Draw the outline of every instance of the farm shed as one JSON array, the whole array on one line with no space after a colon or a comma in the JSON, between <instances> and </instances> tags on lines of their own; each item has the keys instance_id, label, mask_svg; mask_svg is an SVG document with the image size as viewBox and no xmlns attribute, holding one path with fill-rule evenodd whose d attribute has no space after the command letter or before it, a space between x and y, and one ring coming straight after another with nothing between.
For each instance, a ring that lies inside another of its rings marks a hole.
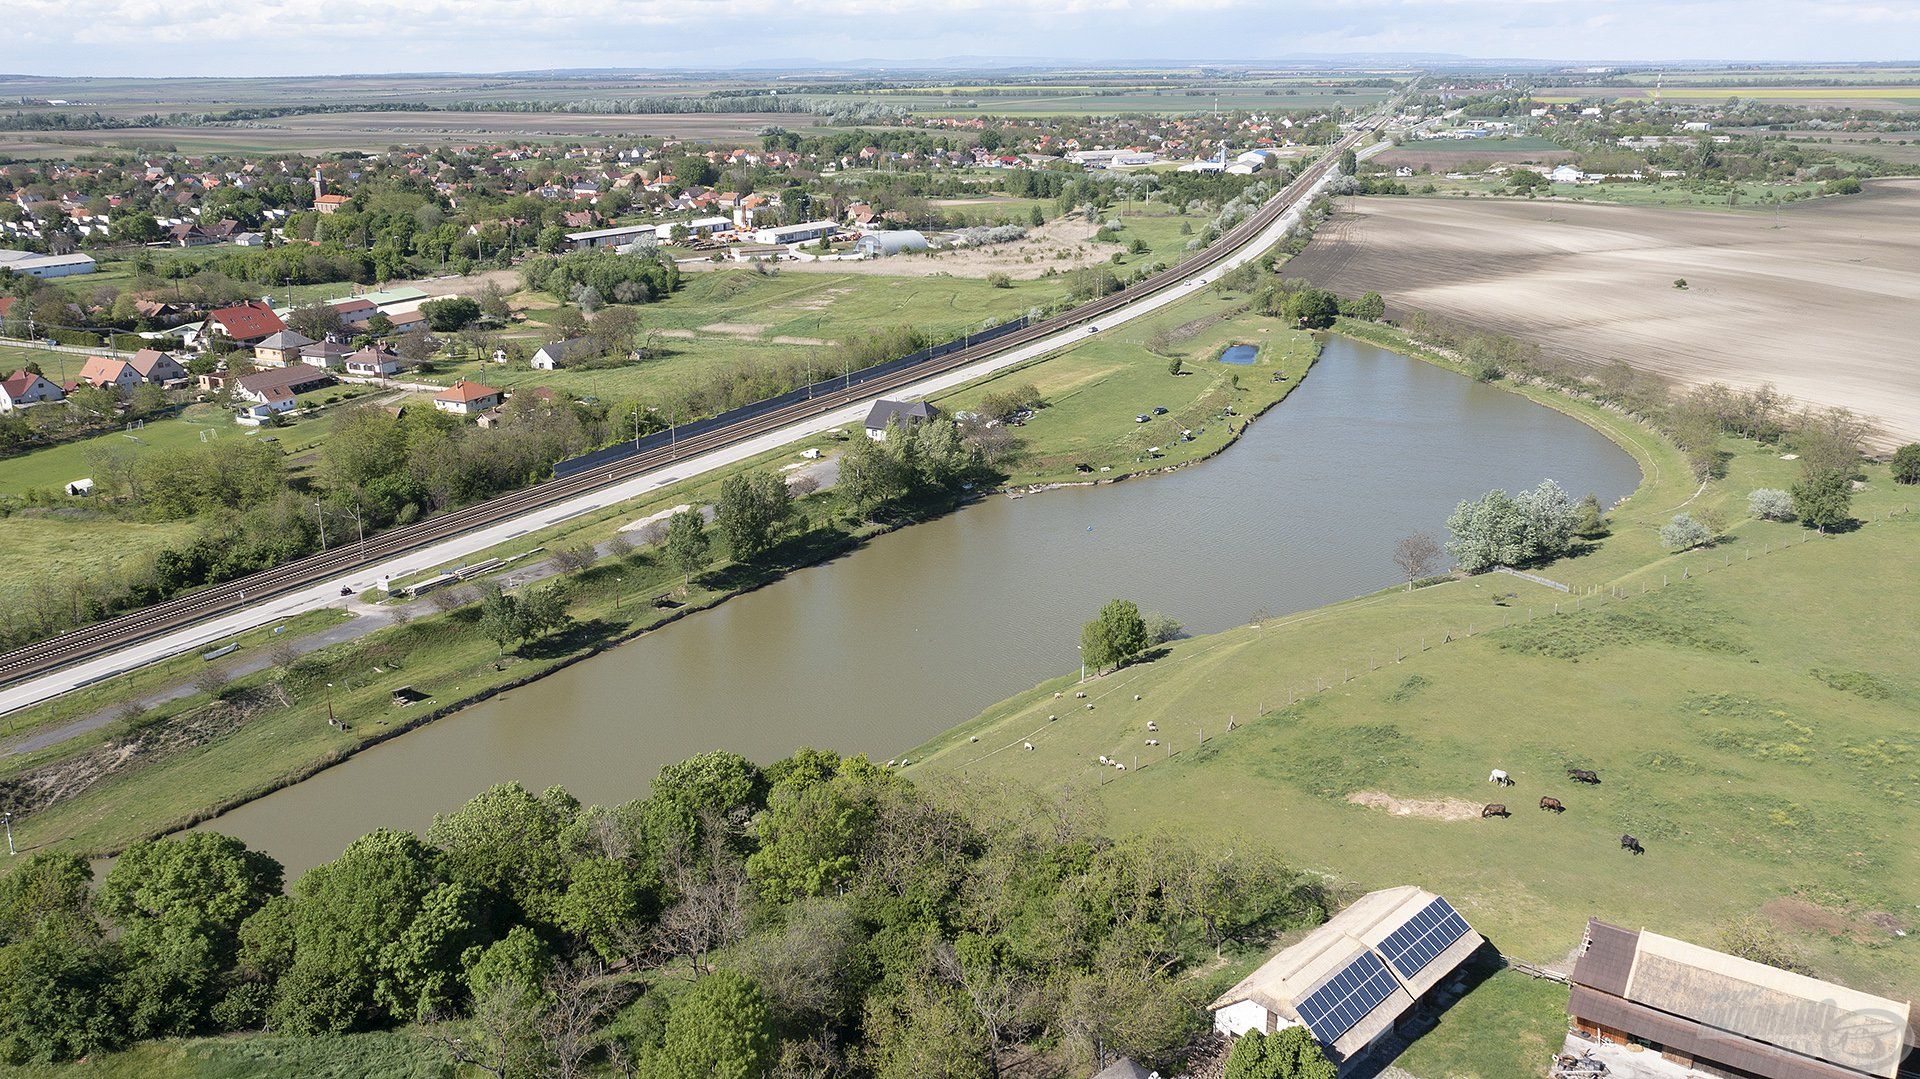
<instances>
[{"instance_id":1,"label":"farm shed","mask_svg":"<svg viewBox=\"0 0 1920 1079\"><path fill-rule=\"evenodd\" d=\"M1777 1079L1893 1079L1917 1041L1910 1003L1887 999L1646 931L1633 931L1591 919L1574 969L1568 1010L1576 1029L1590 1037L1649 1046L1676 1063L1714 1073Z\"/></svg>"},{"instance_id":2,"label":"farm shed","mask_svg":"<svg viewBox=\"0 0 1920 1079\"><path fill-rule=\"evenodd\" d=\"M1405 885L1366 894L1295 944L1278 953L1210 1005L1217 1031L1233 1037L1255 1029L1268 1033L1303 1024L1338 1063L1361 1055L1419 1001L1485 943L1444 898L1413 885Z\"/></svg>"},{"instance_id":3,"label":"farm shed","mask_svg":"<svg viewBox=\"0 0 1920 1079\"><path fill-rule=\"evenodd\" d=\"M855 251L864 258L885 257L905 252L926 250L928 246L927 238L918 230L890 230L870 232L862 235L855 245Z\"/></svg>"}]
</instances>

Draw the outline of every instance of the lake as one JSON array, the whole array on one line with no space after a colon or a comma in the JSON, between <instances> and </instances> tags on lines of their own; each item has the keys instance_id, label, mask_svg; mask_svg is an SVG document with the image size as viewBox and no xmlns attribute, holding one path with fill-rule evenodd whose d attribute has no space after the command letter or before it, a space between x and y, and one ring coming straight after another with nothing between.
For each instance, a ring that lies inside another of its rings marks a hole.
<instances>
[{"instance_id":1,"label":"lake","mask_svg":"<svg viewBox=\"0 0 1920 1079\"><path fill-rule=\"evenodd\" d=\"M836 561L817 566L375 748L207 824L285 861L291 878L377 826L421 827L490 785L514 779L535 790L559 783L587 802L613 803L639 797L662 765L719 747L769 762L805 745L892 758L998 701L1075 666L1080 624L1116 596L1173 615L1194 634L1338 601L1394 583L1393 545L1414 530L1440 534L1454 503L1497 486L1515 490L1555 478L1576 498L1592 491L1608 506L1639 484L1635 461L1603 436L1568 416L1508 393L1370 345L1334 336L1302 384L1217 458L1170 474L1015 498L996 495L935 521L891 533Z\"/></svg>"}]
</instances>

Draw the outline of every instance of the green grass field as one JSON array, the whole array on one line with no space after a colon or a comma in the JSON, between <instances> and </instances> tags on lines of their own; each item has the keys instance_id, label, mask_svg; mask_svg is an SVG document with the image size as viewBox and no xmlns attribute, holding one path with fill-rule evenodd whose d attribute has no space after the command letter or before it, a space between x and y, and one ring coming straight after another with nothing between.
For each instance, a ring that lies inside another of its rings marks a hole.
<instances>
[{"instance_id":1,"label":"green grass field","mask_svg":"<svg viewBox=\"0 0 1920 1079\"><path fill-rule=\"evenodd\" d=\"M1094 711L1052 696L1075 688L1065 677L1001 704L915 753L915 775L1093 791L1119 830L1172 828L1238 842L1261 835L1302 866L1363 888L1415 881L1448 895L1502 951L1542 963L1563 960L1590 914L1710 943L1728 919L1763 910L1780 922L1817 972L1860 987L1910 995L1920 990L1914 946L1876 923L1912 924L1920 853L1908 840L1920 784L1920 683L1902 658L1920 646L1920 624L1905 615L1920 599L1920 513L1883 518L1920 500L1877 467L1855 505L1871 523L1852 533L1813 540L1797 526L1744 522L1716 549L1664 556L1651 533L1680 506L1732 509L1753 486L1785 486L1794 466L1759 448L1741 448L1727 477L1697 494L1672 448L1645 432L1630 444L1648 474L1595 551L1545 567L1547 576L1601 592L1577 598L1498 574L1365 597L1300 615L1175 644L1167 656L1089 685ZM1441 819L1424 805L1405 815L1348 802L1362 792L1407 803L1504 801L1516 809L1513 820ZM1605 784L1579 788L1561 774L1569 766L1597 768ZM1484 777L1495 766L1511 772L1519 786L1491 794ZM1626 831L1646 841L1647 857L1628 857L1615 842ZM1562 818L1532 808L1542 794L1560 796L1570 809ZM1607 413L1588 417L1617 438L1633 424ZM1096 764L1102 752L1130 764L1124 774ZM1149 721L1165 746L1144 746Z\"/></svg>"},{"instance_id":2,"label":"green grass field","mask_svg":"<svg viewBox=\"0 0 1920 1079\"><path fill-rule=\"evenodd\" d=\"M1679 181L1660 181L1651 183L1550 184L1546 190L1554 199L1637 206L1763 212L1771 210L1773 199L1785 204L1820 196L1821 183L1775 183L1747 182L1705 185ZM1504 181L1476 176L1456 180L1437 173L1403 180L1412 193L1453 197L1512 197ZM1429 184L1436 188L1432 193L1421 190Z\"/></svg>"},{"instance_id":3,"label":"green grass field","mask_svg":"<svg viewBox=\"0 0 1920 1079\"><path fill-rule=\"evenodd\" d=\"M1222 409L1231 406L1239 417L1253 416L1286 396L1319 352L1310 334L1287 328L1282 320L1241 313L1245 295L1208 291L1153 315L1089 337L1075 347L934 399L944 410L961 411L977 408L985 394L1031 383L1049 403L1015 433L1027 450L1012 463L1008 482L1013 485L1084 481L1186 463L1220 452L1246 423L1244 419L1221 422ZM1182 359L1185 373L1175 378L1168 370L1168 358L1146 350L1146 341L1163 331L1178 337L1173 353ZM1250 343L1262 349L1257 362L1247 367L1217 363L1220 350L1232 343ZM1168 411L1144 424L1134 420L1157 406ZM1179 440L1183 428L1202 432L1190 442ZM1079 473L1081 463L1096 471Z\"/></svg>"}]
</instances>

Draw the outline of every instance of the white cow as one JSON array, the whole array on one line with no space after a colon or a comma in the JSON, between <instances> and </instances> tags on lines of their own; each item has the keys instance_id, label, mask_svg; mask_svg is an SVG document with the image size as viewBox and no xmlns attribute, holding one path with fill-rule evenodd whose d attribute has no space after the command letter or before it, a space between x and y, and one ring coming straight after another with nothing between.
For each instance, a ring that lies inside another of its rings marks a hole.
<instances>
[{"instance_id":1,"label":"white cow","mask_svg":"<svg viewBox=\"0 0 1920 1079\"><path fill-rule=\"evenodd\" d=\"M1503 786L1511 786L1512 782L1507 772L1499 769L1493 769L1489 776L1488 782Z\"/></svg>"}]
</instances>

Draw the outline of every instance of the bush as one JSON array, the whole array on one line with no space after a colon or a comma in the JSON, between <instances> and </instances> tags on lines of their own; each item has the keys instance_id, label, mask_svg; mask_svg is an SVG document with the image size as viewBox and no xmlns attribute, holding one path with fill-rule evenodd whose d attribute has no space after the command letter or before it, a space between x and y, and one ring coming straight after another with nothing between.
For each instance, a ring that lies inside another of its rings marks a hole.
<instances>
[{"instance_id":1,"label":"bush","mask_svg":"<svg viewBox=\"0 0 1920 1079\"><path fill-rule=\"evenodd\" d=\"M1748 507L1751 515L1762 520L1791 521L1796 517L1792 496L1786 490L1763 488L1754 490L1749 494Z\"/></svg>"},{"instance_id":2,"label":"bush","mask_svg":"<svg viewBox=\"0 0 1920 1079\"><path fill-rule=\"evenodd\" d=\"M1712 539L1711 534L1707 526L1688 513L1680 513L1659 530L1660 541L1665 548L1671 551L1684 551L1704 545Z\"/></svg>"},{"instance_id":3,"label":"bush","mask_svg":"<svg viewBox=\"0 0 1920 1079\"><path fill-rule=\"evenodd\" d=\"M1891 466L1892 475L1896 482L1909 485L1920 484L1920 443L1909 443L1899 448L1892 457Z\"/></svg>"}]
</instances>

